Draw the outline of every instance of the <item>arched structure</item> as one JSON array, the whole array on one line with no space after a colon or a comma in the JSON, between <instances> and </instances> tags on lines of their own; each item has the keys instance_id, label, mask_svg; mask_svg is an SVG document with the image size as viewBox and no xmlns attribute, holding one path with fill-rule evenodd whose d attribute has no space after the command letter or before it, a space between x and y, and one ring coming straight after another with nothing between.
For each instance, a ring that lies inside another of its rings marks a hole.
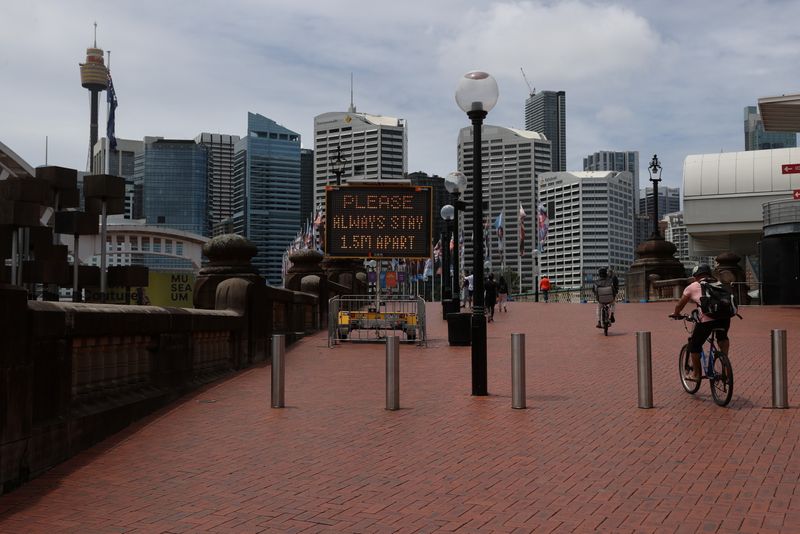
<instances>
[{"instance_id":1,"label":"arched structure","mask_svg":"<svg viewBox=\"0 0 800 534\"><path fill-rule=\"evenodd\" d=\"M0 142L0 180L3 180L10 176L25 178L35 177L35 171L36 170L2 142Z\"/></svg>"}]
</instances>

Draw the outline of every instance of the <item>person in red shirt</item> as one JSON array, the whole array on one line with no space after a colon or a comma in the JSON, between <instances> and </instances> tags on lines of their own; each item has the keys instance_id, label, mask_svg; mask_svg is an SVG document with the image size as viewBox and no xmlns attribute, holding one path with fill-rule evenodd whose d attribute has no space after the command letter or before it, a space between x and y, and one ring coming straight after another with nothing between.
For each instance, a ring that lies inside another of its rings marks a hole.
<instances>
[{"instance_id":1,"label":"person in red shirt","mask_svg":"<svg viewBox=\"0 0 800 534\"><path fill-rule=\"evenodd\" d=\"M546 275L543 275L539 283L539 289L543 296L545 303L549 302L549 293L551 285L550 280Z\"/></svg>"},{"instance_id":2,"label":"person in red shirt","mask_svg":"<svg viewBox=\"0 0 800 534\"><path fill-rule=\"evenodd\" d=\"M703 344L714 329L722 329L716 336L720 351L729 355L729 344L728 331L730 327L730 318L720 319L714 319L704 314L700 308L700 300L702 293L700 282L707 279L714 280L710 266L706 264L701 264L694 268L692 275L695 280L685 288L682 297L676 306L672 317L680 317L683 309L690 301L697 305L695 312L699 314L700 321L695 326L689 341L689 350L692 363L691 374L685 378L696 382L700 380L702 375L700 356Z\"/></svg>"}]
</instances>

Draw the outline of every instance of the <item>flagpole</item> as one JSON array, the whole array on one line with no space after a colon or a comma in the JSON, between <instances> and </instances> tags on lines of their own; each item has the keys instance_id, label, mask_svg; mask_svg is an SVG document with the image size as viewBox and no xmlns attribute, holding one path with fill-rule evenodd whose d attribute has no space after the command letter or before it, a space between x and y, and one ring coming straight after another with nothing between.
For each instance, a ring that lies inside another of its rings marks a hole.
<instances>
[{"instance_id":1,"label":"flagpole","mask_svg":"<svg viewBox=\"0 0 800 534\"><path fill-rule=\"evenodd\" d=\"M110 169L110 140L108 137L108 131L106 136L105 165L105 170L106 174L111 174ZM111 51L109 50L107 51L108 57L108 65L107 69L108 75L110 78L111 60ZM111 103L107 97L107 125L109 119L110 113Z\"/></svg>"}]
</instances>

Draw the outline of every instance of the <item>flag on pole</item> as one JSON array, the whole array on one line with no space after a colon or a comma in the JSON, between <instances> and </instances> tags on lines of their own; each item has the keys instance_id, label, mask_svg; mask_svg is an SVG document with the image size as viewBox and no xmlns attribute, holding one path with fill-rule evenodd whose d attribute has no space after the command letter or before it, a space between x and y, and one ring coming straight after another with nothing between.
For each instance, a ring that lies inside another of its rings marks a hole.
<instances>
[{"instance_id":1,"label":"flag on pole","mask_svg":"<svg viewBox=\"0 0 800 534\"><path fill-rule=\"evenodd\" d=\"M518 248L519 256L523 256L524 254L525 229L524 225L526 214L521 203L520 204L518 215L518 219L519 239Z\"/></svg>"},{"instance_id":2,"label":"flag on pole","mask_svg":"<svg viewBox=\"0 0 800 534\"><path fill-rule=\"evenodd\" d=\"M501 212L498 216L495 221L495 227L498 238L499 245L499 249L502 250L504 249L504 224L503 220L504 212L502 209Z\"/></svg>"},{"instance_id":3,"label":"flag on pole","mask_svg":"<svg viewBox=\"0 0 800 534\"><path fill-rule=\"evenodd\" d=\"M486 215L484 222L483 232L484 246L484 260L491 263L491 219L490 215Z\"/></svg>"},{"instance_id":4,"label":"flag on pole","mask_svg":"<svg viewBox=\"0 0 800 534\"><path fill-rule=\"evenodd\" d=\"M442 243L440 238L439 240L435 245L433 251L434 259L438 262L440 258L442 253Z\"/></svg>"},{"instance_id":5,"label":"flag on pole","mask_svg":"<svg viewBox=\"0 0 800 534\"><path fill-rule=\"evenodd\" d=\"M323 210L319 209L316 214L314 219L313 226L314 246L315 250L322 252L323 248L323 239L324 225L325 219Z\"/></svg>"},{"instance_id":6,"label":"flag on pole","mask_svg":"<svg viewBox=\"0 0 800 534\"><path fill-rule=\"evenodd\" d=\"M117 146L117 140L115 136L115 113L118 103L111 76L109 71L107 79L107 102L109 106L108 118L107 119L107 137L110 149L116 150Z\"/></svg>"},{"instance_id":7,"label":"flag on pole","mask_svg":"<svg viewBox=\"0 0 800 534\"><path fill-rule=\"evenodd\" d=\"M433 275L433 266L431 258L427 258L425 262L422 278L426 280Z\"/></svg>"},{"instance_id":8,"label":"flag on pole","mask_svg":"<svg viewBox=\"0 0 800 534\"><path fill-rule=\"evenodd\" d=\"M548 236L549 224L548 210L544 203L540 203L537 210L537 221L538 249L539 254L543 253Z\"/></svg>"}]
</instances>

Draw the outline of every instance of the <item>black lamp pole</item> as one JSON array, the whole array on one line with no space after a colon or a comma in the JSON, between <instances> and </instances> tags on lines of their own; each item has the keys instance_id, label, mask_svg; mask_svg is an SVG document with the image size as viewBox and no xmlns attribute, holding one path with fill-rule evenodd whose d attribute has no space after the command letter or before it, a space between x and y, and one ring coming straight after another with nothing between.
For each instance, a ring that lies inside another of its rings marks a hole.
<instances>
[{"instance_id":1,"label":"black lamp pole","mask_svg":"<svg viewBox=\"0 0 800 534\"><path fill-rule=\"evenodd\" d=\"M450 274L449 248L450 232L450 225L449 221L446 221L445 226L445 232L443 232L442 240L443 246L441 263L442 273L442 292L441 296L442 306L444 307L446 302L452 298L452 288Z\"/></svg>"},{"instance_id":2,"label":"black lamp pole","mask_svg":"<svg viewBox=\"0 0 800 534\"><path fill-rule=\"evenodd\" d=\"M457 192L452 194L455 199L453 204L454 208L453 235L454 244L453 261L454 285L456 286L453 301L457 300L459 304L455 307L456 311L460 311L461 294L460 279L460 239L459 212L466 210L466 202L459 200L460 194Z\"/></svg>"},{"instance_id":3,"label":"black lamp pole","mask_svg":"<svg viewBox=\"0 0 800 534\"><path fill-rule=\"evenodd\" d=\"M650 180L653 185L653 232L650 239L656 239L661 238L658 223L658 184L661 180L660 176L661 166L656 154L654 155L649 166L650 176Z\"/></svg>"},{"instance_id":4,"label":"black lamp pole","mask_svg":"<svg viewBox=\"0 0 800 534\"><path fill-rule=\"evenodd\" d=\"M473 171L472 175L473 199L473 304L471 331L472 335L471 352L472 376L472 395L481 396L488 395L487 348L486 322L484 308L484 271L483 226L482 173L482 152L481 148L482 136L482 123L488 113L483 110L472 110L466 113L472 122L473 146Z\"/></svg>"},{"instance_id":5,"label":"black lamp pole","mask_svg":"<svg viewBox=\"0 0 800 534\"><path fill-rule=\"evenodd\" d=\"M341 186L341 177L343 173L346 164L346 160L342 157L341 153L341 149L340 145L337 145L337 150L335 158L331 160L331 164L337 181L337 186Z\"/></svg>"}]
</instances>

